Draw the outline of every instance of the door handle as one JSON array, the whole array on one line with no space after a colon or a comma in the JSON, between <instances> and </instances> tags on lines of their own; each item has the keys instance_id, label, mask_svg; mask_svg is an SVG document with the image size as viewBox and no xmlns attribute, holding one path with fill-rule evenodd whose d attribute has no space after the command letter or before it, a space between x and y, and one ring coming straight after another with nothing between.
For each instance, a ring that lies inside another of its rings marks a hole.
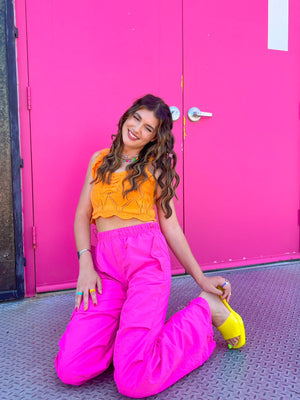
<instances>
[{"instance_id":1,"label":"door handle","mask_svg":"<svg viewBox=\"0 0 300 400\"><path fill-rule=\"evenodd\" d=\"M179 119L180 115L180 110L175 106L170 106L170 110L172 115L172 120L175 121Z\"/></svg>"},{"instance_id":2,"label":"door handle","mask_svg":"<svg viewBox=\"0 0 300 400\"><path fill-rule=\"evenodd\" d=\"M213 114L208 112L204 112L200 111L200 109L196 107L193 107L189 109L188 114L188 118L193 122L198 122L201 118L202 117L212 117Z\"/></svg>"}]
</instances>

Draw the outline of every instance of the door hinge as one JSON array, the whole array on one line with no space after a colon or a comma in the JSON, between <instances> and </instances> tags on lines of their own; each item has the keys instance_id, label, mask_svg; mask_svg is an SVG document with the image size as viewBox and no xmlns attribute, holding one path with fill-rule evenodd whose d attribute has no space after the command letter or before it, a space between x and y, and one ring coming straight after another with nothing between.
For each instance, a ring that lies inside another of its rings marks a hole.
<instances>
[{"instance_id":1,"label":"door hinge","mask_svg":"<svg viewBox=\"0 0 300 400\"><path fill-rule=\"evenodd\" d=\"M32 240L33 248L35 249L37 244L36 239L36 228L34 225L32 228Z\"/></svg>"},{"instance_id":2,"label":"door hinge","mask_svg":"<svg viewBox=\"0 0 300 400\"><path fill-rule=\"evenodd\" d=\"M24 159L22 158L20 158L20 168L24 168Z\"/></svg>"},{"instance_id":3,"label":"door hinge","mask_svg":"<svg viewBox=\"0 0 300 400\"><path fill-rule=\"evenodd\" d=\"M19 36L19 31L17 27L14 27L14 34L15 38L18 38Z\"/></svg>"},{"instance_id":4,"label":"door hinge","mask_svg":"<svg viewBox=\"0 0 300 400\"><path fill-rule=\"evenodd\" d=\"M26 257L23 257L23 264L25 268L27 266L27 262Z\"/></svg>"},{"instance_id":5,"label":"door hinge","mask_svg":"<svg viewBox=\"0 0 300 400\"><path fill-rule=\"evenodd\" d=\"M30 110L32 109L31 100L31 87L29 86L25 89L27 89L27 109Z\"/></svg>"}]
</instances>

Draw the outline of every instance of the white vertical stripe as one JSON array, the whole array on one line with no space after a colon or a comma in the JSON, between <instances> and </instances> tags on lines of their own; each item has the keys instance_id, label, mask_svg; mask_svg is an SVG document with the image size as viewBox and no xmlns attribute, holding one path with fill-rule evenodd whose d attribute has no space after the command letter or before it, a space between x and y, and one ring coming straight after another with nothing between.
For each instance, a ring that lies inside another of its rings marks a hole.
<instances>
[{"instance_id":1,"label":"white vertical stripe","mask_svg":"<svg viewBox=\"0 0 300 400\"><path fill-rule=\"evenodd\" d=\"M268 49L288 51L288 13L289 7L288 0L268 0Z\"/></svg>"}]
</instances>

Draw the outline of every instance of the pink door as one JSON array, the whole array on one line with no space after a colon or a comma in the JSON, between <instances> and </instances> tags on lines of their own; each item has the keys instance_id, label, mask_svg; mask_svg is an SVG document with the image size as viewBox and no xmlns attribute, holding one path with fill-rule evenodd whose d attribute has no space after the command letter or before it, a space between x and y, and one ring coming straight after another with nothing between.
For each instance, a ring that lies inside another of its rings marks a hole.
<instances>
[{"instance_id":1,"label":"pink door","mask_svg":"<svg viewBox=\"0 0 300 400\"><path fill-rule=\"evenodd\" d=\"M24 165L23 178L25 255L27 259L27 293L73 287L77 276L76 250L73 235L73 219L88 160L94 151L109 146L111 134L115 132L119 116L133 99L148 92L160 94L170 105L179 107L182 116L174 125L179 163L178 171L182 177L184 158L184 197L180 186L177 211L194 254L204 269L215 268L299 257L299 237L297 216L299 205L299 148L298 144L299 64L299 38L296 34L299 12L297 0L290 0L289 51L267 50L267 1L235 1L161 0L145 3L134 0L123 2L85 2L52 0L48 2L17 0L16 6L19 35L20 116ZM203 117L197 122L191 122L186 115L192 106L211 113L213 117ZM31 111L26 109L24 100L27 84L31 89ZM173 272L183 271L173 259ZM26 23L28 46L28 65L26 61ZM32 179L29 171L32 157Z\"/></svg>"},{"instance_id":2,"label":"pink door","mask_svg":"<svg viewBox=\"0 0 300 400\"><path fill-rule=\"evenodd\" d=\"M181 71L182 67L181 40L181 2L177 0L172 2L157 0L151 2L151 6L144 7L136 0L121 2L106 2L90 1L84 4L78 1L46 1L33 0L27 3L27 17L29 85L31 89L31 109L30 114L32 153L33 207L36 278L35 285L37 292L74 287L77 279L78 267L73 231L74 214L90 157L97 150L110 146L112 134L116 132L118 120L135 99L149 92L160 95L169 103L182 107ZM177 151L179 155L179 171L183 170L181 157L182 137L181 121L177 120L174 131L177 139ZM22 16L24 3L20 0L17 5L18 25L26 30ZM31 240L25 238L27 259L33 250ZM182 222L182 194L178 191L181 198L177 205L179 217ZM182 271L181 267L175 262L172 269ZM28 151L26 164L30 164L30 155ZM27 211L30 212L30 202L27 198ZM24 234L32 234L30 226ZM27 111L23 110L23 120ZM24 191L24 196L31 195Z\"/></svg>"},{"instance_id":3,"label":"pink door","mask_svg":"<svg viewBox=\"0 0 300 400\"><path fill-rule=\"evenodd\" d=\"M293 0L289 1L289 51L268 50L268 2L259 0L245 1L236 0L228 2L213 0L208 1L184 0L184 114L186 118L184 149L184 172L185 226L187 238L198 261L207 269L259 263L274 260L285 260L299 257L299 149L300 39L299 30L300 22L299 1ZM203 117L197 122L190 121L186 114L194 106L202 111L212 113L212 117Z\"/></svg>"}]
</instances>

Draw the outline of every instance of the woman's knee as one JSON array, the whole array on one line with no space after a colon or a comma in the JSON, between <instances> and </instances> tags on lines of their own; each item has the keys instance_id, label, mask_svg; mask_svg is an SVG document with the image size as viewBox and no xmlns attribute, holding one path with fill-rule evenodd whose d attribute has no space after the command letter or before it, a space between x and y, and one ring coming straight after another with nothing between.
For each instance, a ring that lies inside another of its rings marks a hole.
<instances>
[{"instance_id":1,"label":"woman's knee","mask_svg":"<svg viewBox=\"0 0 300 400\"><path fill-rule=\"evenodd\" d=\"M100 354L96 352L93 357L83 354L79 356L74 357L65 355L60 351L56 357L55 362L56 371L58 376L62 382L66 384L79 386L89 380L105 371L109 366L112 360L112 356L111 352Z\"/></svg>"},{"instance_id":2,"label":"woman's knee","mask_svg":"<svg viewBox=\"0 0 300 400\"><path fill-rule=\"evenodd\" d=\"M87 380L83 380L81 374L79 373L79 369L75 362L70 360L69 361L64 358L61 354L62 353L58 353L55 360L55 366L57 374L60 379L63 383L71 385L75 385L77 386L82 384Z\"/></svg>"},{"instance_id":3,"label":"woman's knee","mask_svg":"<svg viewBox=\"0 0 300 400\"><path fill-rule=\"evenodd\" d=\"M115 369L114 378L116 385L118 389L119 393L128 397L135 398L136 398L137 394L136 393L136 386L133 381L129 377Z\"/></svg>"},{"instance_id":4,"label":"woman's knee","mask_svg":"<svg viewBox=\"0 0 300 400\"><path fill-rule=\"evenodd\" d=\"M119 392L123 395L133 398L143 398L157 393L155 389L155 385L151 384L151 379L147 379L145 375L145 366L142 362L140 365L136 365L132 368L129 368L128 372L115 368L114 377L115 382Z\"/></svg>"}]
</instances>

